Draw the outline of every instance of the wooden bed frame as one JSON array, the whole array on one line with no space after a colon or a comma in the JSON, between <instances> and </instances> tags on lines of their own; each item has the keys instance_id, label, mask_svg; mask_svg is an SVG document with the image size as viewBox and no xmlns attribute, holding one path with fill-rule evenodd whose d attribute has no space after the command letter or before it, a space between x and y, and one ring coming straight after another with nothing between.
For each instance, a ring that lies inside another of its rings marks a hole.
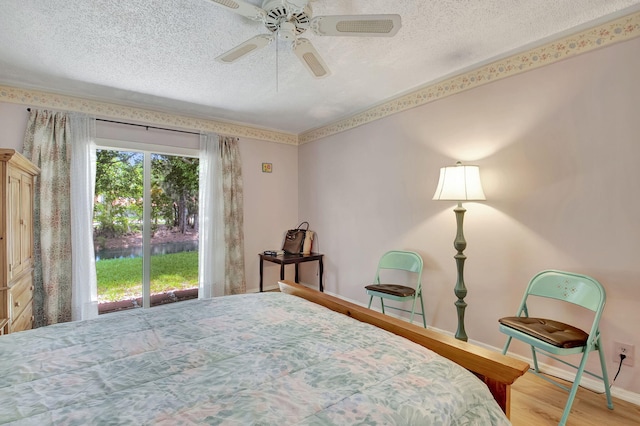
<instances>
[{"instance_id":1,"label":"wooden bed frame","mask_svg":"<svg viewBox=\"0 0 640 426\"><path fill-rule=\"evenodd\" d=\"M290 281L278 281L281 292L304 298L310 301L363 322L368 323L408 339L445 357L464 367L485 382L493 396L507 416L510 417L510 394L511 386L517 378L523 375L530 368L528 363L505 356L498 352L492 351L407 322L360 306Z\"/></svg>"}]
</instances>

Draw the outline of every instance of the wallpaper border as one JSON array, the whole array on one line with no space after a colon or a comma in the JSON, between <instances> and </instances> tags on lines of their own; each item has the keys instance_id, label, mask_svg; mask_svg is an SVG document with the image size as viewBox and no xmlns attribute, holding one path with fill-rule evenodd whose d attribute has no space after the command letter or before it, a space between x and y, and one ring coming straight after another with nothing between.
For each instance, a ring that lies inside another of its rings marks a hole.
<instances>
[{"instance_id":1,"label":"wallpaper border","mask_svg":"<svg viewBox=\"0 0 640 426\"><path fill-rule=\"evenodd\" d=\"M227 122L177 115L146 109L90 100L64 95L0 85L0 101L49 108L82 112L101 118L128 120L138 123L162 125L182 129L224 134L292 145L299 145L327 137L439 99L550 64L586 52L640 36L640 12L631 14L526 51L488 64L435 83L431 83L409 93L384 102L377 106L322 127L301 133L297 135Z\"/></svg>"},{"instance_id":2,"label":"wallpaper border","mask_svg":"<svg viewBox=\"0 0 640 426\"><path fill-rule=\"evenodd\" d=\"M299 145L336 134L409 109L495 81L512 76L580 54L612 44L640 36L640 11L632 14L580 32L529 50L523 53L516 54L444 80L434 84L430 84L412 92L388 101L350 117L316 129L301 133L299 137Z\"/></svg>"},{"instance_id":3,"label":"wallpaper border","mask_svg":"<svg viewBox=\"0 0 640 426\"><path fill-rule=\"evenodd\" d=\"M0 85L0 101L23 104L31 106L86 113L99 118L119 120L128 120L135 123L161 125L179 129L218 133L224 135L243 137L292 145L298 145L298 135L251 127L244 125L178 115L134 107L123 106L116 104L90 100L64 95Z\"/></svg>"}]
</instances>

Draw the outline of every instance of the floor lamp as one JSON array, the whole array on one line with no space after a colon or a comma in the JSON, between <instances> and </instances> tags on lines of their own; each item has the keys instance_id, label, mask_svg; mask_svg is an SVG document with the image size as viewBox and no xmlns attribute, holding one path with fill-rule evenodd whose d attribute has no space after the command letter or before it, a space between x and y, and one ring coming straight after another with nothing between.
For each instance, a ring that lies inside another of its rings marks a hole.
<instances>
[{"instance_id":1,"label":"floor lamp","mask_svg":"<svg viewBox=\"0 0 640 426\"><path fill-rule=\"evenodd\" d=\"M463 232L463 220L466 210L462 205L462 201L485 200L485 196L482 188L478 166L463 165L460 161L454 166L441 167L438 185L433 200L440 200L457 201L459 205L454 209L457 223L457 231L454 244L457 253L454 257L456 261L457 271L457 279L454 292L458 299L455 303L458 319L458 325L455 337L460 340L468 341L464 325L464 315L467 304L464 300L467 293L463 273L466 257L463 253L466 247L466 242Z\"/></svg>"}]
</instances>

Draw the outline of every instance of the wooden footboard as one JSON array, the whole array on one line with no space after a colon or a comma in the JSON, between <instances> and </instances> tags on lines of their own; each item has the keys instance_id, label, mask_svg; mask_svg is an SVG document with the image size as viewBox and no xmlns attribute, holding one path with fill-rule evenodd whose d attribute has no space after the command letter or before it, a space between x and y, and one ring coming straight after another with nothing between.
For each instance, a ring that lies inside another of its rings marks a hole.
<instances>
[{"instance_id":1,"label":"wooden footboard","mask_svg":"<svg viewBox=\"0 0 640 426\"><path fill-rule=\"evenodd\" d=\"M500 406L508 417L510 416L510 394L511 384L528 370L529 364L501 354L454 338L407 322L360 306L290 281L279 281L281 292L301 297L335 311L349 316L360 321L368 323L408 339L425 347L453 361L467 369L484 381Z\"/></svg>"}]
</instances>

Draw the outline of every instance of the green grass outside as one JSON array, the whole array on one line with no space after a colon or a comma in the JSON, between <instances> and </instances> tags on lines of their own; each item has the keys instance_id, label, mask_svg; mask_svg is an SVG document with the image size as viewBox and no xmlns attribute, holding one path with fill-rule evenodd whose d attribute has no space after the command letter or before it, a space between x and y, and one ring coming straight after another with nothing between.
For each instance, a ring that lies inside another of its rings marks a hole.
<instances>
[{"instance_id":1,"label":"green grass outside","mask_svg":"<svg viewBox=\"0 0 640 426\"><path fill-rule=\"evenodd\" d=\"M126 258L124 259L109 259L96 261L96 266L98 297L100 302L109 302L123 300L142 296L142 258ZM155 294L175 290L193 288L198 286L198 251L161 255L151 257L151 294Z\"/></svg>"}]
</instances>

